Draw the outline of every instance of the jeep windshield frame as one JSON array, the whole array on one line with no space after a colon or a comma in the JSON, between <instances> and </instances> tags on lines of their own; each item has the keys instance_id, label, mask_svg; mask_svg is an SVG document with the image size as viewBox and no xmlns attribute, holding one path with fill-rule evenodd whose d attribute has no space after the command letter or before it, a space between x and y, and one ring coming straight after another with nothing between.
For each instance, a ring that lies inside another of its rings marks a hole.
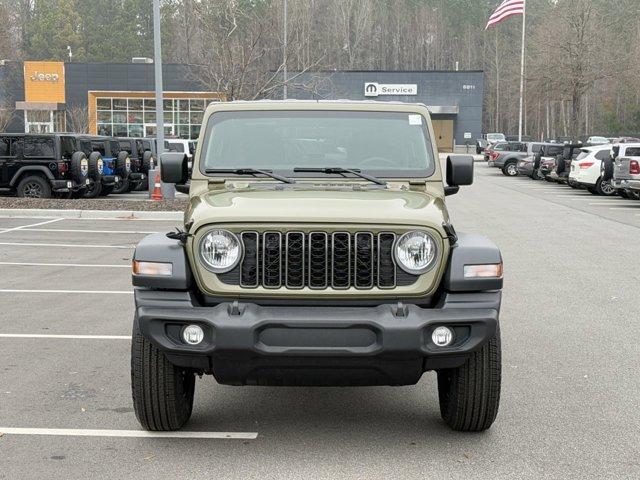
<instances>
[{"instance_id":1,"label":"jeep windshield frame","mask_svg":"<svg viewBox=\"0 0 640 480\"><path fill-rule=\"evenodd\" d=\"M229 177L229 174L213 173L218 169L262 169L291 178L345 178L342 173L320 174L294 170L294 168L318 168L323 167L352 168L371 176L388 179L427 178L436 173L437 155L429 132L427 120L417 112L350 110L292 110L255 110L217 111L209 117L204 132L198 168L203 175L210 177Z\"/></svg>"}]
</instances>

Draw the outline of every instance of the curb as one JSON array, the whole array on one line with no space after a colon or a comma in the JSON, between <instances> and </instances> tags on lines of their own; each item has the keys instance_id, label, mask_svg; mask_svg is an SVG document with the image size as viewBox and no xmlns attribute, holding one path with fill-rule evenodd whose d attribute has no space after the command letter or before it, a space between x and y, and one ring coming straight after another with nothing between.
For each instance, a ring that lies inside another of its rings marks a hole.
<instances>
[{"instance_id":1,"label":"curb","mask_svg":"<svg viewBox=\"0 0 640 480\"><path fill-rule=\"evenodd\" d=\"M46 218L85 219L107 219L130 220L138 220L142 219L155 220L181 221L184 217L184 213L179 211L140 211L118 210L65 210L43 209L0 209L0 216L9 217Z\"/></svg>"}]
</instances>

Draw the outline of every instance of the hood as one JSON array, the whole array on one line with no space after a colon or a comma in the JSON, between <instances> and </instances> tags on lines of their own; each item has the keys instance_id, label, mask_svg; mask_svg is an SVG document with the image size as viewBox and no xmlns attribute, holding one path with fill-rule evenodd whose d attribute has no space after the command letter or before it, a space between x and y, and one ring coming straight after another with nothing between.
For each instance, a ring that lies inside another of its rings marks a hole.
<instances>
[{"instance_id":1,"label":"hood","mask_svg":"<svg viewBox=\"0 0 640 480\"><path fill-rule=\"evenodd\" d=\"M382 189L360 190L303 190L285 188L266 190L212 190L192 197L185 219L194 222L192 231L206 224L237 223L293 223L395 225L411 225L435 228L443 235L442 223L449 221L445 205L441 197L420 191Z\"/></svg>"}]
</instances>

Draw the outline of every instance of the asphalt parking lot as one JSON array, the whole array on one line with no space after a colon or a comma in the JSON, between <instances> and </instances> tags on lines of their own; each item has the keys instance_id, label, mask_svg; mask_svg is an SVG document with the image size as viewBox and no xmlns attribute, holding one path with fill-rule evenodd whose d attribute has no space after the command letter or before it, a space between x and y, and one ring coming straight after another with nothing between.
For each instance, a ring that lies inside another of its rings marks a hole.
<instances>
[{"instance_id":1,"label":"asphalt parking lot","mask_svg":"<svg viewBox=\"0 0 640 480\"><path fill-rule=\"evenodd\" d=\"M486 234L502 248L506 269L502 316L503 382L501 409L493 429L481 435L450 432L439 419L435 374L426 374L416 387L330 388L219 387L210 376L197 381L194 415L182 434L146 438L133 414L129 383L129 339L133 311L129 267L134 244L147 233L172 229L175 221L24 218L0 218L0 433L0 478L232 478L255 479L286 478L640 478L640 381L639 268L640 202L607 198L525 178L509 178L479 162L474 185L447 199L453 223L458 230Z\"/></svg>"}]
</instances>

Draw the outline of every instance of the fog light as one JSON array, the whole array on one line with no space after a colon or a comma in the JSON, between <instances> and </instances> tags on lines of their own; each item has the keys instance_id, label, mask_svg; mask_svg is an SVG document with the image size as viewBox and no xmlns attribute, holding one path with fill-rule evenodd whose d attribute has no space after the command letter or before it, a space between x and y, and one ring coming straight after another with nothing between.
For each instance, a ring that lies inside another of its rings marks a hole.
<instances>
[{"instance_id":1,"label":"fog light","mask_svg":"<svg viewBox=\"0 0 640 480\"><path fill-rule=\"evenodd\" d=\"M453 331L447 327L442 326L435 329L432 334L432 340L434 344L440 347L448 346L453 342L454 338Z\"/></svg>"},{"instance_id":2,"label":"fog light","mask_svg":"<svg viewBox=\"0 0 640 480\"><path fill-rule=\"evenodd\" d=\"M182 333L183 338L185 342L191 345L197 345L201 343L204 337L204 333L201 327L197 325L190 325L185 327Z\"/></svg>"}]
</instances>

